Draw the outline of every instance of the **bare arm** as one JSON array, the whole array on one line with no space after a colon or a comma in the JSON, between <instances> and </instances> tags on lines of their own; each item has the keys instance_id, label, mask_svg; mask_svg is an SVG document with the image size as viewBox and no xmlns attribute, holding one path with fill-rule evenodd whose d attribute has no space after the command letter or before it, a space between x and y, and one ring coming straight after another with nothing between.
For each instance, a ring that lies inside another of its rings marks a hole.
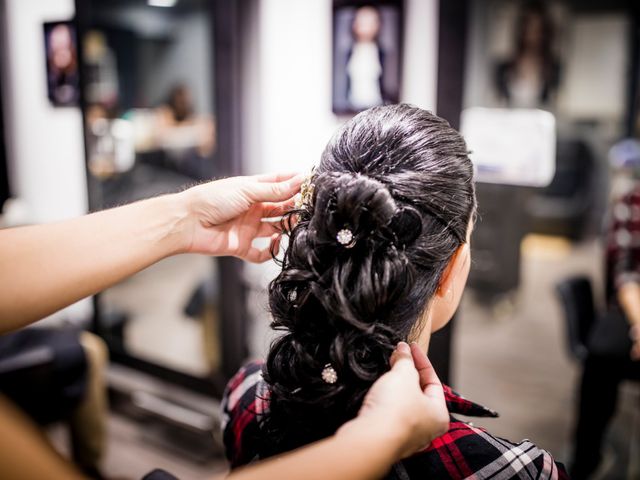
<instances>
[{"instance_id":1,"label":"bare arm","mask_svg":"<svg viewBox=\"0 0 640 480\"><path fill-rule=\"evenodd\" d=\"M84 478L75 467L60 456L51 446L44 435L35 424L10 402L0 395L0 468L3 478L9 478L19 480L37 480L48 478L55 480L79 480Z\"/></svg>"},{"instance_id":2,"label":"bare arm","mask_svg":"<svg viewBox=\"0 0 640 480\"><path fill-rule=\"evenodd\" d=\"M631 326L631 333L633 341L633 345L631 353L633 359L640 360L640 284L636 282L625 282L620 287L617 294L619 302Z\"/></svg>"},{"instance_id":3,"label":"bare arm","mask_svg":"<svg viewBox=\"0 0 640 480\"><path fill-rule=\"evenodd\" d=\"M277 176L234 177L197 186L183 192L151 199L58 223L0 230L0 334L25 326L87 296L94 294L168 256L180 253L201 253L211 255L231 255L257 262L270 258L269 248L259 250L250 243L257 237L272 237L272 245L279 239L274 226L261 220L267 217L278 216L291 205L293 195L298 191L302 178L286 175Z\"/></svg>"},{"instance_id":4,"label":"bare arm","mask_svg":"<svg viewBox=\"0 0 640 480\"><path fill-rule=\"evenodd\" d=\"M369 426L359 423L350 434L337 435L287 454L240 470L229 477L230 480L302 479L329 478L334 479L365 480L382 477L399 455L399 438L390 442L377 432L375 436L367 433ZM0 468L7 477L18 480L39 480L45 478L56 480L85 479L72 464L66 461L51 447L43 436L31 422L23 418L21 413L0 398L0 448Z\"/></svg>"},{"instance_id":5,"label":"bare arm","mask_svg":"<svg viewBox=\"0 0 640 480\"><path fill-rule=\"evenodd\" d=\"M241 469L229 476L229 480L255 480L270 479L291 480L304 478L310 480L331 478L337 480L365 480L381 478L388 472L394 462L400 459L400 453L402 446L402 436L394 437L392 432L385 432L375 425L362 422L354 425L352 429L278 457Z\"/></svg>"},{"instance_id":6,"label":"bare arm","mask_svg":"<svg viewBox=\"0 0 640 480\"><path fill-rule=\"evenodd\" d=\"M640 325L640 284L635 282L626 282L618 289L618 300L624 311L627 318L632 325Z\"/></svg>"}]
</instances>

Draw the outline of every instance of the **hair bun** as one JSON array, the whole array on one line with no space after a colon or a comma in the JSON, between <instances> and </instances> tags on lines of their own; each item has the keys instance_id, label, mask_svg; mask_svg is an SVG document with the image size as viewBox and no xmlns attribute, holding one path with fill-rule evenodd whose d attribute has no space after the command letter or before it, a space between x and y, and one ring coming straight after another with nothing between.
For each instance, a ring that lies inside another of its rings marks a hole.
<instances>
[{"instance_id":1,"label":"hair bun","mask_svg":"<svg viewBox=\"0 0 640 480\"><path fill-rule=\"evenodd\" d=\"M269 408L256 435L260 444L256 452L262 457L293 449L332 434L344 423L356 416L371 385L389 369L389 359L398 341L412 338L423 326L424 312L439 286L441 277L457 248L463 242L475 207L473 170L463 138L443 120L426 111L405 105L370 108L344 124L327 146L312 177L313 188L306 189L302 206L284 217L293 220L283 225L289 234L288 246L282 258L282 270L269 286L269 303L274 329L282 332L271 347L262 375L269 388ZM321 376L329 364L338 377L335 383L326 383Z\"/></svg>"},{"instance_id":2,"label":"hair bun","mask_svg":"<svg viewBox=\"0 0 640 480\"><path fill-rule=\"evenodd\" d=\"M331 172L317 175L314 181L314 190L313 213L309 227L318 234L318 239L325 242L343 243L336 240L342 230L348 229L354 238L354 245L369 246L377 239L402 246L409 244L420 235L422 228L420 215L414 208L407 206L399 207L386 186L375 178L357 173L341 172Z\"/></svg>"},{"instance_id":3,"label":"hair bun","mask_svg":"<svg viewBox=\"0 0 640 480\"><path fill-rule=\"evenodd\" d=\"M397 239L398 246L403 247L412 243L422 234L422 218L420 214L415 208L408 206L401 206L398 210L391 222L390 227L395 234Z\"/></svg>"}]
</instances>

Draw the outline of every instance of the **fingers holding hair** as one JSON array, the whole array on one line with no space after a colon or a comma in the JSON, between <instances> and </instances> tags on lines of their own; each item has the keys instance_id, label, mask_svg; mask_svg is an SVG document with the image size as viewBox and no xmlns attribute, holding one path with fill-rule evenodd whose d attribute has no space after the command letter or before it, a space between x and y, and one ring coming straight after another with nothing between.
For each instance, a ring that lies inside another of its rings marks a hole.
<instances>
[{"instance_id":1,"label":"fingers holding hair","mask_svg":"<svg viewBox=\"0 0 640 480\"><path fill-rule=\"evenodd\" d=\"M399 342L390 358L391 371L415 377L416 382L418 379L417 370L416 370L409 345L404 342Z\"/></svg>"},{"instance_id":2,"label":"fingers holding hair","mask_svg":"<svg viewBox=\"0 0 640 480\"><path fill-rule=\"evenodd\" d=\"M288 200L298 192L306 176L302 174L267 174L250 177L253 181L251 187L247 193L252 201L257 202L279 202Z\"/></svg>"},{"instance_id":3,"label":"fingers holding hair","mask_svg":"<svg viewBox=\"0 0 640 480\"><path fill-rule=\"evenodd\" d=\"M283 201L277 202L262 202L262 218L273 218L280 217L295 207L295 195Z\"/></svg>"},{"instance_id":4,"label":"fingers holding hair","mask_svg":"<svg viewBox=\"0 0 640 480\"><path fill-rule=\"evenodd\" d=\"M283 182L289 180L298 175L302 175L298 172L282 172L276 173L270 172L272 173L259 174L249 177L259 182L266 183Z\"/></svg>"},{"instance_id":5,"label":"fingers holding hair","mask_svg":"<svg viewBox=\"0 0 640 480\"><path fill-rule=\"evenodd\" d=\"M390 358L390 364L392 368L402 359L409 360L413 363L411 352L409 345L405 342L399 342L397 345Z\"/></svg>"}]
</instances>

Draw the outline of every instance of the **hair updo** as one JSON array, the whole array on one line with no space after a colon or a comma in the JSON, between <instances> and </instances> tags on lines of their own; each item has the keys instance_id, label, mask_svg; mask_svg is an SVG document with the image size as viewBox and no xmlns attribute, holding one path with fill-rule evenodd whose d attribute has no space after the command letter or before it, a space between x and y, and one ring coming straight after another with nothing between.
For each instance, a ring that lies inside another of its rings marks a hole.
<instances>
[{"instance_id":1,"label":"hair updo","mask_svg":"<svg viewBox=\"0 0 640 480\"><path fill-rule=\"evenodd\" d=\"M291 238L282 262L282 271L269 285L269 302L273 320L272 327L284 333L272 343L264 371L264 377L270 388L269 411L262 423L263 440L260 453L264 457L294 448L333 434L341 424L356 416L367 390L389 367L389 357L398 341L407 339L437 288L442 273L455 251L465 240L468 226L475 209L473 171L464 140L446 121L424 110L406 104L372 108L359 114L345 124L330 141L312 178L314 186L310 204L292 212L296 221L284 221ZM321 371L329 363L338 375L335 383L324 382ZM347 228L354 237L347 246L337 240L338 232Z\"/></svg>"}]
</instances>

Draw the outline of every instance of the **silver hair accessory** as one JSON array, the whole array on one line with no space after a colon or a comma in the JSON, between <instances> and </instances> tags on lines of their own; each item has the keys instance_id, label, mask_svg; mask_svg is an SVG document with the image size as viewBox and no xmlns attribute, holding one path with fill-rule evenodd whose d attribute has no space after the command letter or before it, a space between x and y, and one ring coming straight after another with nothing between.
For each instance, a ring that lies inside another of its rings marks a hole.
<instances>
[{"instance_id":1,"label":"silver hair accessory","mask_svg":"<svg viewBox=\"0 0 640 480\"><path fill-rule=\"evenodd\" d=\"M333 384L337 382L338 378L337 373L331 364L326 364L323 369L321 374L323 381L329 384Z\"/></svg>"},{"instance_id":2,"label":"silver hair accessory","mask_svg":"<svg viewBox=\"0 0 640 480\"><path fill-rule=\"evenodd\" d=\"M355 244L355 238L351 230L347 228L344 228L337 232L336 238L338 242L346 248L352 248Z\"/></svg>"}]
</instances>

